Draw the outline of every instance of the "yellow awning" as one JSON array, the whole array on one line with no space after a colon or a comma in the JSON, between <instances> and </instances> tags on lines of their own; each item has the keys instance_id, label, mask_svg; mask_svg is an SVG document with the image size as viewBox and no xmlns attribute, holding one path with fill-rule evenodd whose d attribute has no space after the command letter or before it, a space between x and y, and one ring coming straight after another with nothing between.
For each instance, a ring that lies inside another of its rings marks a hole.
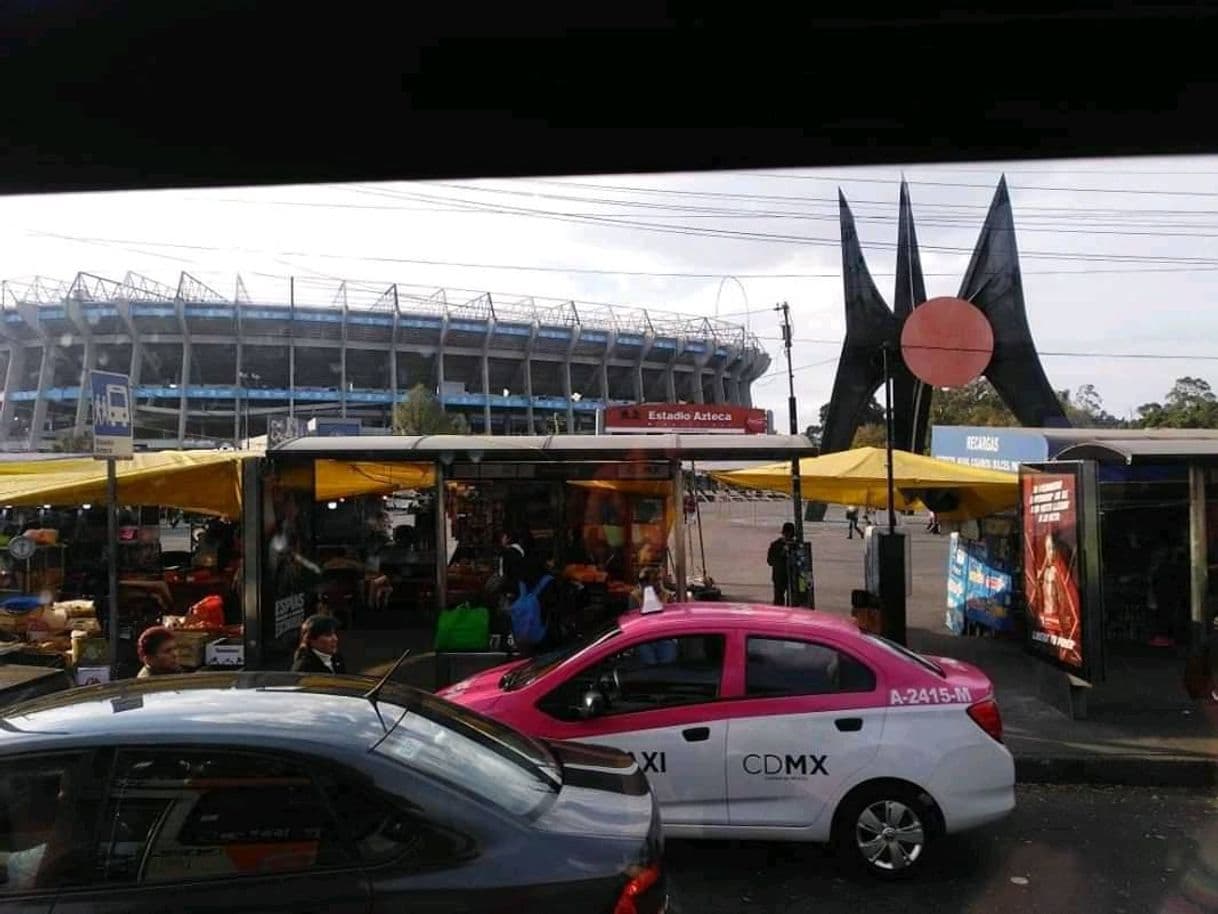
<instances>
[{"instance_id":1,"label":"yellow awning","mask_svg":"<svg viewBox=\"0 0 1218 914\"><path fill-rule=\"evenodd\" d=\"M161 451L136 454L132 459L117 461L119 503L130 505L157 505L201 513L236 518L241 512L241 461L263 454L259 451ZM27 464L10 464L0 474L0 505L77 505L104 502L108 493L105 461L72 458L64 461L32 461ZM20 471L20 466L38 466L37 470Z\"/></svg>"},{"instance_id":2,"label":"yellow awning","mask_svg":"<svg viewBox=\"0 0 1218 914\"><path fill-rule=\"evenodd\" d=\"M568 481L569 485L586 488L617 492L634 495L671 497L673 490L673 483L669 481L645 480L617 480L593 479Z\"/></svg>"},{"instance_id":3,"label":"yellow awning","mask_svg":"<svg viewBox=\"0 0 1218 914\"><path fill-rule=\"evenodd\" d=\"M400 490L426 488L435 485L434 466L430 463L350 461L320 459L315 462L315 496L317 501L327 501L338 498L374 494L388 495Z\"/></svg>"},{"instance_id":4,"label":"yellow awning","mask_svg":"<svg viewBox=\"0 0 1218 914\"><path fill-rule=\"evenodd\" d=\"M264 456L263 451L191 451L138 452L131 460L117 461L119 503L127 505L154 505L234 518L241 514L241 460ZM104 461L72 457L66 459L17 461L0 464L0 505L76 505L106 501L106 467ZM389 494L400 490L434 485L434 469L430 463L387 463L328 460L316 460L314 484L317 501L371 494Z\"/></svg>"},{"instance_id":5,"label":"yellow awning","mask_svg":"<svg viewBox=\"0 0 1218 914\"><path fill-rule=\"evenodd\" d=\"M981 517L1014 507L1019 502L1018 474L980 469L897 450L894 454L895 507L899 510L930 507L945 521ZM875 508L888 507L887 491L886 452L883 448L866 447L800 460L801 492L806 500ZM781 463L711 474L717 480L739 487L791 493L791 469L789 464Z\"/></svg>"}]
</instances>

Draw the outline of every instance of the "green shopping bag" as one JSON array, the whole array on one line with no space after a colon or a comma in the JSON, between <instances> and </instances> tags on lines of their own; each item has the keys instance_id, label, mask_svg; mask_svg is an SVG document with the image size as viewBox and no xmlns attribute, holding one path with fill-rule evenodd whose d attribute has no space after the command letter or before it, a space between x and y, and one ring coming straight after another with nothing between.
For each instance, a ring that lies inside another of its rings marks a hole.
<instances>
[{"instance_id":1,"label":"green shopping bag","mask_svg":"<svg viewBox=\"0 0 1218 914\"><path fill-rule=\"evenodd\" d=\"M437 621L434 649L438 651L477 651L486 650L489 644L489 610L485 607L474 607L467 602L441 612Z\"/></svg>"}]
</instances>

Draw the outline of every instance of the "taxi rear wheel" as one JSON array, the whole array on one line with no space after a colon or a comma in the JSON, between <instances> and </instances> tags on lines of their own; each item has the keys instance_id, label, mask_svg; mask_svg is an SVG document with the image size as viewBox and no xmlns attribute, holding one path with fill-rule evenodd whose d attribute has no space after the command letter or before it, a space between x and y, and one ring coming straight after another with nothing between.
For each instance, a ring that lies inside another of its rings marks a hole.
<instances>
[{"instance_id":1,"label":"taxi rear wheel","mask_svg":"<svg viewBox=\"0 0 1218 914\"><path fill-rule=\"evenodd\" d=\"M839 854L852 865L874 877L884 879L908 878L923 867L938 833L937 813L929 797L912 786L899 783L878 783L861 788L846 800L837 818L835 841Z\"/></svg>"}]
</instances>

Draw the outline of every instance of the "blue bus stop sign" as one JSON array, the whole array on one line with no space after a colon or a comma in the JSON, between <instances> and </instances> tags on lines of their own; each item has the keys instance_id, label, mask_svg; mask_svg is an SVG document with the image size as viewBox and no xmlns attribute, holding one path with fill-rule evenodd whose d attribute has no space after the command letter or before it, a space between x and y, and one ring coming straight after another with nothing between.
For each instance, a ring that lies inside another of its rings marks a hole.
<instances>
[{"instance_id":1,"label":"blue bus stop sign","mask_svg":"<svg viewBox=\"0 0 1218 914\"><path fill-rule=\"evenodd\" d=\"M133 407L128 376L109 372L90 371L90 381L93 421L93 447L95 457L131 458L133 449Z\"/></svg>"}]
</instances>

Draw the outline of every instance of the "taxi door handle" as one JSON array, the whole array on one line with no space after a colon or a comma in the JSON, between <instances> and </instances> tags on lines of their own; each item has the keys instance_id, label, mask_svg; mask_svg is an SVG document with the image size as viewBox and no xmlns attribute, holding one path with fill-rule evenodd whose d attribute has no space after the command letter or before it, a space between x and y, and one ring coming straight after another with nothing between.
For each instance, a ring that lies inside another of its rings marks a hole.
<instances>
[{"instance_id":1,"label":"taxi door handle","mask_svg":"<svg viewBox=\"0 0 1218 914\"><path fill-rule=\"evenodd\" d=\"M835 720L835 725L838 730L842 732L857 732L861 730L863 726L863 720L860 718L840 718Z\"/></svg>"},{"instance_id":2,"label":"taxi door handle","mask_svg":"<svg viewBox=\"0 0 1218 914\"><path fill-rule=\"evenodd\" d=\"M683 730L682 735L687 742L701 742L709 739L710 732L709 727L696 727Z\"/></svg>"}]
</instances>

